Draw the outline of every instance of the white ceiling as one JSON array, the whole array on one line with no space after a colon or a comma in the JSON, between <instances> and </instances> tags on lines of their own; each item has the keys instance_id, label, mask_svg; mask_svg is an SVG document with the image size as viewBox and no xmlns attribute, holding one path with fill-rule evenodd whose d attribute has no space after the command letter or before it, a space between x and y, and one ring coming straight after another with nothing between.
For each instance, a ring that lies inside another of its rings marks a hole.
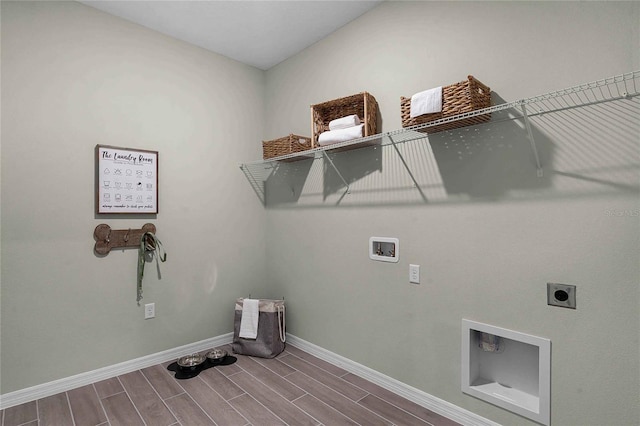
<instances>
[{"instance_id":1,"label":"white ceiling","mask_svg":"<svg viewBox=\"0 0 640 426\"><path fill-rule=\"evenodd\" d=\"M329 0L291 0L277 1L267 0L251 1L243 0L221 1L214 0L198 1L151 1L79 0L79 2L192 44L264 70L268 69L308 47L378 5L382 0L335 1Z\"/></svg>"}]
</instances>

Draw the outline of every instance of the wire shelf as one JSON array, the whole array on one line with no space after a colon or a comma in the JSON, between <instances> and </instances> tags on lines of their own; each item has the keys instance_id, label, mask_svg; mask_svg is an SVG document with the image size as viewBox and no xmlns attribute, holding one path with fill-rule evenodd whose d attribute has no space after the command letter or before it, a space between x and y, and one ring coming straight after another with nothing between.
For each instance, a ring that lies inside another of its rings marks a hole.
<instances>
[{"instance_id":1,"label":"wire shelf","mask_svg":"<svg viewBox=\"0 0 640 426\"><path fill-rule=\"evenodd\" d=\"M638 70L554 91L453 116L418 125L304 151L263 160L243 163L239 165L260 198L265 201L264 189L261 183L266 181L278 164L283 161L326 158L328 153L352 150L375 145L394 145L428 137L422 130L486 114L504 111L510 113L492 117L491 121L482 125L505 120L524 120L534 154L536 158L538 176L542 176L542 170L528 120L531 117L608 102L632 98L640 95L640 70Z\"/></svg>"}]
</instances>

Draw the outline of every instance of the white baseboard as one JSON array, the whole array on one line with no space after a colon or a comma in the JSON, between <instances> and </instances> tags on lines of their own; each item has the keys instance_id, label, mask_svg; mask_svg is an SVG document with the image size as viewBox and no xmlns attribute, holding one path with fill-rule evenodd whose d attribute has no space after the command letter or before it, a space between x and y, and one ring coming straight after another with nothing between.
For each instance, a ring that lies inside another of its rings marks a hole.
<instances>
[{"instance_id":1,"label":"white baseboard","mask_svg":"<svg viewBox=\"0 0 640 426\"><path fill-rule=\"evenodd\" d=\"M378 385L417 404L463 425L476 426L500 426L499 424L429 394L346 358L292 335L287 334L287 343L332 364L340 367L347 371Z\"/></svg>"},{"instance_id":2,"label":"white baseboard","mask_svg":"<svg viewBox=\"0 0 640 426\"><path fill-rule=\"evenodd\" d=\"M233 332L222 335L106 367L5 394L0 395L0 410L53 395L103 380L162 363L188 354L231 343L233 339ZM329 351L295 336L287 334L287 343L356 375L372 382L411 401L432 411L464 425L475 426L500 426L498 424L394 379L365 366Z\"/></svg>"},{"instance_id":3,"label":"white baseboard","mask_svg":"<svg viewBox=\"0 0 640 426\"><path fill-rule=\"evenodd\" d=\"M61 379L12 392L0 396L0 410L53 395L103 380L175 359L196 352L231 343L233 338L233 332L218 336L142 357Z\"/></svg>"}]
</instances>

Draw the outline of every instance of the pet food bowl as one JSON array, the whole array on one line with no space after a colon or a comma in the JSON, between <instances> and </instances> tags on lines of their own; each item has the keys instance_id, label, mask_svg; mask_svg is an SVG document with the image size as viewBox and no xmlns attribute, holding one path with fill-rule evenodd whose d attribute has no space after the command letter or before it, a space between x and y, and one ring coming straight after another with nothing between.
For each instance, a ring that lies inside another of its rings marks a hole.
<instances>
[{"instance_id":1,"label":"pet food bowl","mask_svg":"<svg viewBox=\"0 0 640 426\"><path fill-rule=\"evenodd\" d=\"M213 349L206 354L206 357L213 362L219 362L223 360L227 355L228 354L226 350L220 349Z\"/></svg>"},{"instance_id":2,"label":"pet food bowl","mask_svg":"<svg viewBox=\"0 0 640 426\"><path fill-rule=\"evenodd\" d=\"M186 370L194 370L203 363L206 359L205 355L195 354L184 356L177 360L178 366Z\"/></svg>"}]
</instances>

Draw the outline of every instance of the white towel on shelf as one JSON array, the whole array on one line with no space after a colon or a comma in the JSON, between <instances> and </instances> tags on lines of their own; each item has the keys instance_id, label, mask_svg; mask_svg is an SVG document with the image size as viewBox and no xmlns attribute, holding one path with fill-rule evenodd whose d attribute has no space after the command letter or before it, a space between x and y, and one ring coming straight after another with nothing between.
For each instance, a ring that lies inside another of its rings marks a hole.
<instances>
[{"instance_id":1,"label":"white towel on shelf","mask_svg":"<svg viewBox=\"0 0 640 426\"><path fill-rule=\"evenodd\" d=\"M259 299L243 299L243 307L241 319L239 337L243 338L254 339L257 337L259 313Z\"/></svg>"},{"instance_id":2,"label":"white towel on shelf","mask_svg":"<svg viewBox=\"0 0 640 426\"><path fill-rule=\"evenodd\" d=\"M363 129L364 123L359 125L343 129L333 130L324 132L320 134L318 138L318 142L320 146L324 146L336 143L343 142L363 137Z\"/></svg>"},{"instance_id":3,"label":"white towel on shelf","mask_svg":"<svg viewBox=\"0 0 640 426\"><path fill-rule=\"evenodd\" d=\"M437 87L432 89L431 89L414 94L411 98L410 117L414 118L423 114L442 112L442 87Z\"/></svg>"},{"instance_id":4,"label":"white towel on shelf","mask_svg":"<svg viewBox=\"0 0 640 426\"><path fill-rule=\"evenodd\" d=\"M356 126L360 124L360 120L358 116L354 114L336 119L329 122L329 129L330 131L342 129Z\"/></svg>"}]
</instances>

